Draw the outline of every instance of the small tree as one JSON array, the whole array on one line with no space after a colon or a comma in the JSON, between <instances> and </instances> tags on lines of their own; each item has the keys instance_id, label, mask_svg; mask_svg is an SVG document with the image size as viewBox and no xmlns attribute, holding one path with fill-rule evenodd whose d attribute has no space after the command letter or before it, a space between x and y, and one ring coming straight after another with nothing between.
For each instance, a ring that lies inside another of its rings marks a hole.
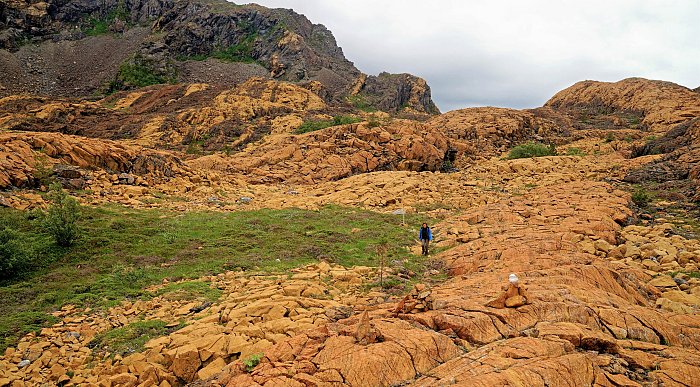
<instances>
[{"instance_id":1,"label":"small tree","mask_svg":"<svg viewBox=\"0 0 700 387\"><path fill-rule=\"evenodd\" d=\"M80 232L77 224L80 214L80 206L76 200L63 191L60 183L55 183L50 186L48 197L52 203L43 217L43 226L48 233L52 235L59 246L68 247L72 245L78 237Z\"/></svg>"}]
</instances>

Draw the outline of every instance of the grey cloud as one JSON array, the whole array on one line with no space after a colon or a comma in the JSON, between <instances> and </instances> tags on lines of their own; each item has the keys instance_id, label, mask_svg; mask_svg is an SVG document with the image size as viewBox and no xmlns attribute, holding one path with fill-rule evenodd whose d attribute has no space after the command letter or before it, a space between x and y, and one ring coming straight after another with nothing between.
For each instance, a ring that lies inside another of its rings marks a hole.
<instances>
[{"instance_id":1,"label":"grey cloud","mask_svg":"<svg viewBox=\"0 0 700 387\"><path fill-rule=\"evenodd\" d=\"M700 27L696 19L700 12L700 2L689 0L666 1L656 0L631 1L590 0L585 2L565 0L555 2L544 0L483 2L479 1L367 0L259 0L265 6L290 8L331 29L347 57L362 71L373 75L382 71L411 73L425 78L431 86L434 100L443 112L469 106L498 106L516 108L539 107L559 90L585 79L613 81L635 76L672 81L693 88L700 85L700 55L696 42Z\"/></svg>"}]
</instances>

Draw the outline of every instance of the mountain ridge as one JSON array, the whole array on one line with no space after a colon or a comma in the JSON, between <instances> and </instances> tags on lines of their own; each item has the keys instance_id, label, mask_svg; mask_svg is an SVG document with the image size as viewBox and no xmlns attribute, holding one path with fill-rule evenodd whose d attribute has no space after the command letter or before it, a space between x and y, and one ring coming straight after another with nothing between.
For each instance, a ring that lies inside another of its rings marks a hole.
<instances>
[{"instance_id":1,"label":"mountain ridge","mask_svg":"<svg viewBox=\"0 0 700 387\"><path fill-rule=\"evenodd\" d=\"M257 5L239 5L217 0L167 0L163 1L141 0L126 3L120 0L51 1L39 3L9 2L0 7L0 61L9 76L0 85L0 95L27 93L66 97L85 96L144 85L130 79L130 70L146 71L160 82L234 84L255 76L301 84L319 81L318 94L328 102L366 109L376 109L398 113L438 114L439 110L431 98L430 88L424 80L413 75L382 73L376 76L362 73L344 55L331 32L321 24L314 24L304 16L286 9L270 9Z\"/></svg>"}]
</instances>

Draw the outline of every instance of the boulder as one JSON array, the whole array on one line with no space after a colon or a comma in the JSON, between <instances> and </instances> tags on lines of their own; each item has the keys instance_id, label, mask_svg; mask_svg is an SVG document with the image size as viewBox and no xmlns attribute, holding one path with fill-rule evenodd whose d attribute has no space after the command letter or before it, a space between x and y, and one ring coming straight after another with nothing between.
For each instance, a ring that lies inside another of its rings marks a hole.
<instances>
[{"instance_id":1,"label":"boulder","mask_svg":"<svg viewBox=\"0 0 700 387\"><path fill-rule=\"evenodd\" d=\"M174 375L188 382L194 381L195 376L201 365L201 362L199 352L196 346L192 344L186 345L176 349L173 358L171 369Z\"/></svg>"}]
</instances>

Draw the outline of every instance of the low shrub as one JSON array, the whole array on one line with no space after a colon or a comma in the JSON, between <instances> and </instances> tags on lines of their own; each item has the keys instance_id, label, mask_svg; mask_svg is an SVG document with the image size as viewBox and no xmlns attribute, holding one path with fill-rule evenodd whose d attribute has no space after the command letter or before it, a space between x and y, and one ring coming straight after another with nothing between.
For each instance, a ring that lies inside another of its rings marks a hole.
<instances>
[{"instance_id":1,"label":"low shrub","mask_svg":"<svg viewBox=\"0 0 700 387\"><path fill-rule=\"evenodd\" d=\"M247 372L252 372L253 369L259 364L261 359L262 359L262 355L260 354L253 354L243 360L243 365L244 363Z\"/></svg>"},{"instance_id":2,"label":"low shrub","mask_svg":"<svg viewBox=\"0 0 700 387\"><path fill-rule=\"evenodd\" d=\"M25 271L33 262L35 253L26 239L17 231L6 227L0 231L0 280L9 279Z\"/></svg>"},{"instance_id":3,"label":"low shrub","mask_svg":"<svg viewBox=\"0 0 700 387\"><path fill-rule=\"evenodd\" d=\"M510 150L507 159L513 159L526 158L548 156L554 156L558 154L555 147L552 143L550 146L541 143L529 142L524 144L519 145Z\"/></svg>"},{"instance_id":4,"label":"low shrub","mask_svg":"<svg viewBox=\"0 0 700 387\"><path fill-rule=\"evenodd\" d=\"M638 206L643 207L649 204L653 198L651 193L650 193L642 187L638 187L632 194L632 201Z\"/></svg>"},{"instance_id":5,"label":"low shrub","mask_svg":"<svg viewBox=\"0 0 700 387\"><path fill-rule=\"evenodd\" d=\"M140 55L136 55L132 59L128 60L120 65L119 70L114 80L109 83L107 91L108 94L121 90L125 90L159 84L174 83L176 79L176 73L174 69L170 64L166 64L164 68L158 66L151 60Z\"/></svg>"},{"instance_id":6,"label":"low shrub","mask_svg":"<svg viewBox=\"0 0 700 387\"><path fill-rule=\"evenodd\" d=\"M358 94L351 96L347 97L348 102L355 107L360 110L367 112L376 112L378 109L369 102L364 96Z\"/></svg>"}]
</instances>

